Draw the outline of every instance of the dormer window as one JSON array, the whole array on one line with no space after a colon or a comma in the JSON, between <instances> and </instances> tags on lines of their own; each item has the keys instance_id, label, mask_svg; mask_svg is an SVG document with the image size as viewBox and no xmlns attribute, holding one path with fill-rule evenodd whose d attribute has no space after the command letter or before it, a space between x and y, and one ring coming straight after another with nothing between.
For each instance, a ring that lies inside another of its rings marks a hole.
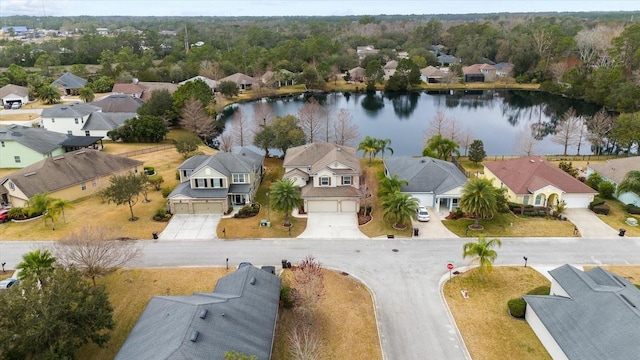
<instances>
[{"instance_id":1,"label":"dormer window","mask_svg":"<svg viewBox=\"0 0 640 360\"><path fill-rule=\"evenodd\" d=\"M342 176L342 185L351 185L352 183L352 176Z\"/></svg>"},{"instance_id":2,"label":"dormer window","mask_svg":"<svg viewBox=\"0 0 640 360\"><path fill-rule=\"evenodd\" d=\"M319 182L321 187L322 186L330 186L331 184L331 178L326 176L322 176L324 177L320 177Z\"/></svg>"},{"instance_id":3,"label":"dormer window","mask_svg":"<svg viewBox=\"0 0 640 360\"><path fill-rule=\"evenodd\" d=\"M241 183L246 183L246 179L245 175L247 174L232 174L232 183L236 183L234 184Z\"/></svg>"}]
</instances>

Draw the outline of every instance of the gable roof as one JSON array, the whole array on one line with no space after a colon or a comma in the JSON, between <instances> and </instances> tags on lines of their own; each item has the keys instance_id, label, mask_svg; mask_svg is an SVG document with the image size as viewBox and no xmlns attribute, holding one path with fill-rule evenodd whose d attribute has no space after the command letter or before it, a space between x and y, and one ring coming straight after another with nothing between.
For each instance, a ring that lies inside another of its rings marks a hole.
<instances>
[{"instance_id":1,"label":"gable roof","mask_svg":"<svg viewBox=\"0 0 640 360\"><path fill-rule=\"evenodd\" d=\"M140 161L89 149L83 149L53 157L47 158L8 175L2 182L11 181L28 197L41 193L53 192L85 182L142 165Z\"/></svg>"},{"instance_id":2,"label":"gable roof","mask_svg":"<svg viewBox=\"0 0 640 360\"><path fill-rule=\"evenodd\" d=\"M56 86L60 86L66 89L76 89L85 87L87 80L77 76L69 72L65 72L64 74L59 77L59 78L52 82L52 85Z\"/></svg>"},{"instance_id":3,"label":"gable roof","mask_svg":"<svg viewBox=\"0 0 640 360\"><path fill-rule=\"evenodd\" d=\"M385 64L383 68L386 69L396 69L398 65L398 61L394 60L391 60Z\"/></svg>"},{"instance_id":4,"label":"gable roof","mask_svg":"<svg viewBox=\"0 0 640 360\"><path fill-rule=\"evenodd\" d=\"M68 139L68 135L46 130L43 128L35 128L17 125L12 125L6 126L0 125L0 141L14 141L43 155L61 147L62 142Z\"/></svg>"},{"instance_id":5,"label":"gable roof","mask_svg":"<svg viewBox=\"0 0 640 360\"><path fill-rule=\"evenodd\" d=\"M559 346L569 359L592 360L601 359L635 359L640 351L640 342L638 342L638 330L640 326L640 291L626 279L599 267L583 272L569 265L564 265L548 272L555 281L566 291L570 298L554 295L544 296L524 295L527 306L531 307Z\"/></svg>"},{"instance_id":6,"label":"gable roof","mask_svg":"<svg viewBox=\"0 0 640 360\"><path fill-rule=\"evenodd\" d=\"M463 185L467 182L467 178L453 163L438 159L427 157L392 157L384 159L384 165L391 175L397 174L400 179L408 180L408 184L401 187L401 192L432 192L437 195L442 194Z\"/></svg>"},{"instance_id":7,"label":"gable roof","mask_svg":"<svg viewBox=\"0 0 640 360\"><path fill-rule=\"evenodd\" d=\"M311 174L314 174L335 162L340 163L351 168L357 173L361 172L360 162L355 148L322 142L315 142L313 143L287 149L283 163L283 167L296 167L301 168ZM308 172L308 167L312 168Z\"/></svg>"},{"instance_id":8,"label":"gable roof","mask_svg":"<svg viewBox=\"0 0 640 360\"><path fill-rule=\"evenodd\" d=\"M152 97L152 93L157 90L167 90L171 95L179 88L178 84L167 82L139 82L139 84L146 88L144 92L143 91L141 98L146 101Z\"/></svg>"},{"instance_id":9,"label":"gable roof","mask_svg":"<svg viewBox=\"0 0 640 360\"><path fill-rule=\"evenodd\" d=\"M445 76L445 73L441 70L433 66L428 66L420 70L421 74L425 75L427 77L437 78L441 77L440 78Z\"/></svg>"},{"instance_id":10,"label":"gable roof","mask_svg":"<svg viewBox=\"0 0 640 360\"><path fill-rule=\"evenodd\" d=\"M8 84L0 88L0 98L3 98L7 96L12 94L24 97L28 96L30 90L26 87L10 84Z\"/></svg>"},{"instance_id":11,"label":"gable roof","mask_svg":"<svg viewBox=\"0 0 640 360\"><path fill-rule=\"evenodd\" d=\"M608 160L604 163L595 164L590 164L589 167L603 176L613 181L618 184L623 181L625 176L629 171L636 170L640 170L640 156L635 156L629 157Z\"/></svg>"},{"instance_id":12,"label":"gable roof","mask_svg":"<svg viewBox=\"0 0 640 360\"><path fill-rule=\"evenodd\" d=\"M74 118L83 117L93 113L97 111L101 111L100 107L86 103L75 102L77 103L65 104L58 104L48 108L45 108L42 110L41 117L46 118Z\"/></svg>"},{"instance_id":13,"label":"gable roof","mask_svg":"<svg viewBox=\"0 0 640 360\"><path fill-rule=\"evenodd\" d=\"M146 102L138 97L136 97L126 94L112 94L108 96L96 101L91 102L90 104L101 108L103 112L108 113L124 112L129 113L135 113L140 106Z\"/></svg>"},{"instance_id":14,"label":"gable roof","mask_svg":"<svg viewBox=\"0 0 640 360\"><path fill-rule=\"evenodd\" d=\"M137 117L137 113L131 113L119 112L113 113L93 112L89 117L83 126L81 130L93 130L108 131L113 130L124 124L125 121Z\"/></svg>"},{"instance_id":15,"label":"gable roof","mask_svg":"<svg viewBox=\"0 0 640 360\"><path fill-rule=\"evenodd\" d=\"M115 358L118 359L157 360L168 359L175 360L224 359L224 352L233 350L249 355L256 355L258 359L270 359L279 302L281 278L252 266L246 266L218 280L213 293L196 293L190 296L156 296L151 299Z\"/></svg>"},{"instance_id":16,"label":"gable roof","mask_svg":"<svg viewBox=\"0 0 640 360\"><path fill-rule=\"evenodd\" d=\"M186 160L177 168L180 170L187 170L191 169L194 173L205 167L212 168L226 176L229 176L234 173L251 173L257 167L262 165L264 159L263 155L258 154L247 148L241 148L234 152L219 152L210 156L199 155Z\"/></svg>"},{"instance_id":17,"label":"gable roof","mask_svg":"<svg viewBox=\"0 0 640 360\"><path fill-rule=\"evenodd\" d=\"M597 192L554 165L539 157L533 156L529 156L501 161L491 162L484 163L485 168L492 172L499 180L516 194L531 194L544 187L550 185L555 187L566 193L589 194L595 194Z\"/></svg>"},{"instance_id":18,"label":"gable roof","mask_svg":"<svg viewBox=\"0 0 640 360\"><path fill-rule=\"evenodd\" d=\"M364 77L366 73L366 71L364 68L360 67L356 67L348 71L351 77L354 78Z\"/></svg>"},{"instance_id":19,"label":"gable roof","mask_svg":"<svg viewBox=\"0 0 640 360\"><path fill-rule=\"evenodd\" d=\"M218 81L210 79L206 77L198 75L189 79L179 82L179 85L183 85L187 83L188 82L193 81L200 80L206 83L211 89L215 89L218 85Z\"/></svg>"},{"instance_id":20,"label":"gable roof","mask_svg":"<svg viewBox=\"0 0 640 360\"><path fill-rule=\"evenodd\" d=\"M115 83L112 89L112 92L122 94L134 95L140 98L147 88L138 83Z\"/></svg>"},{"instance_id":21,"label":"gable roof","mask_svg":"<svg viewBox=\"0 0 640 360\"><path fill-rule=\"evenodd\" d=\"M219 82L230 81L234 82L238 84L252 84L256 82L258 82L254 78L249 76L242 73L235 73L235 74L228 76L218 80Z\"/></svg>"}]
</instances>

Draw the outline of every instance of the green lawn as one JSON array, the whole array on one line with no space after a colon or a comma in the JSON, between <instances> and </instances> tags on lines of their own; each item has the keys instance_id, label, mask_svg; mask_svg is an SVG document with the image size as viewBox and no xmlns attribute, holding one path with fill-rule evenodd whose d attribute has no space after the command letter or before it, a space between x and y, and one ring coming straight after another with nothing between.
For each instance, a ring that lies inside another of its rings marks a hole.
<instances>
[{"instance_id":1,"label":"green lawn","mask_svg":"<svg viewBox=\"0 0 640 360\"><path fill-rule=\"evenodd\" d=\"M606 200L606 204L610 206L610 211L608 215L597 215L602 221L606 223L610 226L615 229L626 228L626 235L636 237L640 236L640 226L633 227L626 224L625 221L627 218L632 217L636 219L640 224L640 215L632 215L626 212L625 205L619 201L615 199L611 200Z\"/></svg>"},{"instance_id":2,"label":"green lawn","mask_svg":"<svg viewBox=\"0 0 640 360\"><path fill-rule=\"evenodd\" d=\"M489 237L566 237L574 236L574 224L568 221L562 221L554 219L538 218L530 218L517 216L511 213L496 213L492 219L483 219L478 222L483 226L484 230L468 230L468 226L474 223L474 219L443 220L443 224L452 232L461 237L477 237L482 235Z\"/></svg>"}]
</instances>

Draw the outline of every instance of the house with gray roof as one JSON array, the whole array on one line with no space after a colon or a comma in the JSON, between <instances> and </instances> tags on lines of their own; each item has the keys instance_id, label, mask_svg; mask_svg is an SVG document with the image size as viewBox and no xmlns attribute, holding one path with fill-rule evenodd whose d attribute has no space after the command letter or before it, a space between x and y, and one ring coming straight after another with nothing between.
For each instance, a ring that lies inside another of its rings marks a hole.
<instances>
[{"instance_id":1,"label":"house with gray roof","mask_svg":"<svg viewBox=\"0 0 640 360\"><path fill-rule=\"evenodd\" d=\"M66 72L57 79L53 81L51 85L57 87L62 95L71 95L77 93L78 90L84 88L87 82L87 80L73 74L69 72Z\"/></svg>"},{"instance_id":2,"label":"house with gray roof","mask_svg":"<svg viewBox=\"0 0 640 360\"><path fill-rule=\"evenodd\" d=\"M29 102L29 89L26 87L10 84L8 84L0 88L0 104L3 107L10 106L17 101L21 106Z\"/></svg>"},{"instance_id":3,"label":"house with gray roof","mask_svg":"<svg viewBox=\"0 0 640 360\"><path fill-rule=\"evenodd\" d=\"M112 94L90 103L90 104L101 108L103 113L136 113L138 108L146 102L140 98L129 95L123 94Z\"/></svg>"},{"instance_id":4,"label":"house with gray roof","mask_svg":"<svg viewBox=\"0 0 640 360\"><path fill-rule=\"evenodd\" d=\"M624 179L627 173L631 171L640 171L640 156L631 156L626 158L610 159L603 163L595 163L587 165L587 170L586 175L589 176L594 173L598 173L602 178L604 180L613 183L617 187ZM625 192L618 195L614 194L617 198L619 200L625 204L635 204L636 206L640 206L640 194L629 192Z\"/></svg>"},{"instance_id":5,"label":"house with gray roof","mask_svg":"<svg viewBox=\"0 0 640 360\"><path fill-rule=\"evenodd\" d=\"M55 156L63 154L65 150L62 144L69 136L54 132L41 128L35 128L16 125L0 126L0 168L22 168L49 157Z\"/></svg>"},{"instance_id":6,"label":"house with gray roof","mask_svg":"<svg viewBox=\"0 0 640 360\"><path fill-rule=\"evenodd\" d=\"M189 158L178 167L180 178L180 184L172 191L168 197L170 209L173 214L224 214L233 206L242 206L252 203L256 192L262 179L264 156L256 153L248 148L240 148L233 152L221 152L210 156L200 155Z\"/></svg>"},{"instance_id":7,"label":"house with gray roof","mask_svg":"<svg viewBox=\"0 0 640 360\"><path fill-rule=\"evenodd\" d=\"M140 161L91 149L83 149L55 156L50 157L11 173L5 177L0 179L0 186L4 187L7 195L6 202L10 202L14 206L23 206L33 196L40 193L47 193L52 197L71 201L94 194L110 185L110 178L114 175L123 175L131 172L136 173L141 170L143 163Z\"/></svg>"},{"instance_id":8,"label":"house with gray roof","mask_svg":"<svg viewBox=\"0 0 640 360\"><path fill-rule=\"evenodd\" d=\"M552 278L550 295L524 295L527 304L525 318L553 359L584 360L618 359L623 360L637 359L640 352L639 332L640 324L640 290L625 278L599 267L584 272L569 265L564 265L548 272Z\"/></svg>"},{"instance_id":9,"label":"house with gray roof","mask_svg":"<svg viewBox=\"0 0 640 360\"><path fill-rule=\"evenodd\" d=\"M202 76L199 75L183 81L179 83L180 86L185 84L189 82L199 80L204 82L210 87L212 91L216 90L219 84L219 82L215 80Z\"/></svg>"},{"instance_id":10,"label":"house with gray roof","mask_svg":"<svg viewBox=\"0 0 640 360\"><path fill-rule=\"evenodd\" d=\"M169 360L196 360L225 359L225 352L235 351L250 356L254 355L259 360L270 360L279 304L281 280L278 276L250 265L243 267L218 280L212 293L196 293L190 296L155 296L151 299L116 356L115 360Z\"/></svg>"},{"instance_id":11,"label":"house with gray roof","mask_svg":"<svg viewBox=\"0 0 640 360\"><path fill-rule=\"evenodd\" d=\"M41 122L43 127L48 130L65 134L80 136L100 136L104 138L108 138L108 132L122 126L126 120L138 117L136 112L104 112L100 107L86 103L77 102L70 104L57 104L52 107L43 109L41 116Z\"/></svg>"},{"instance_id":12,"label":"house with gray roof","mask_svg":"<svg viewBox=\"0 0 640 360\"><path fill-rule=\"evenodd\" d=\"M253 84L259 83L259 80L249 76L242 73L235 73L235 74L219 79L218 82L221 83L227 81L235 82L240 90L249 90Z\"/></svg>"},{"instance_id":13,"label":"house with gray roof","mask_svg":"<svg viewBox=\"0 0 640 360\"><path fill-rule=\"evenodd\" d=\"M422 206L426 206L435 207L438 211L441 207L452 211L458 207L459 201L462 196L462 188L467 183L467 178L453 163L429 157L393 157L384 159L385 176L390 177L397 174L399 179L407 180L408 184L401 187L401 192L406 193L419 200Z\"/></svg>"},{"instance_id":14,"label":"house with gray roof","mask_svg":"<svg viewBox=\"0 0 640 360\"><path fill-rule=\"evenodd\" d=\"M313 143L287 149L283 163L284 171L283 179L288 179L301 188L301 193L306 211L310 213L319 212L337 212L356 213L360 208L360 200L363 196L360 186L361 170L360 161L357 155L357 150L351 147L322 142Z\"/></svg>"}]
</instances>

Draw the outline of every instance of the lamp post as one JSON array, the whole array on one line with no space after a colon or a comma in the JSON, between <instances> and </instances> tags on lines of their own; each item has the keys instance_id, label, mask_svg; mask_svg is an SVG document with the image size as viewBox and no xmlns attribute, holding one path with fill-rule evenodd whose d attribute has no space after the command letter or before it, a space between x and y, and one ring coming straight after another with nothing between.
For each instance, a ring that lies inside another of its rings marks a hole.
<instances>
[{"instance_id":1,"label":"lamp post","mask_svg":"<svg viewBox=\"0 0 640 360\"><path fill-rule=\"evenodd\" d=\"M270 196L269 192L266 192L267 200L267 221L270 221Z\"/></svg>"}]
</instances>

